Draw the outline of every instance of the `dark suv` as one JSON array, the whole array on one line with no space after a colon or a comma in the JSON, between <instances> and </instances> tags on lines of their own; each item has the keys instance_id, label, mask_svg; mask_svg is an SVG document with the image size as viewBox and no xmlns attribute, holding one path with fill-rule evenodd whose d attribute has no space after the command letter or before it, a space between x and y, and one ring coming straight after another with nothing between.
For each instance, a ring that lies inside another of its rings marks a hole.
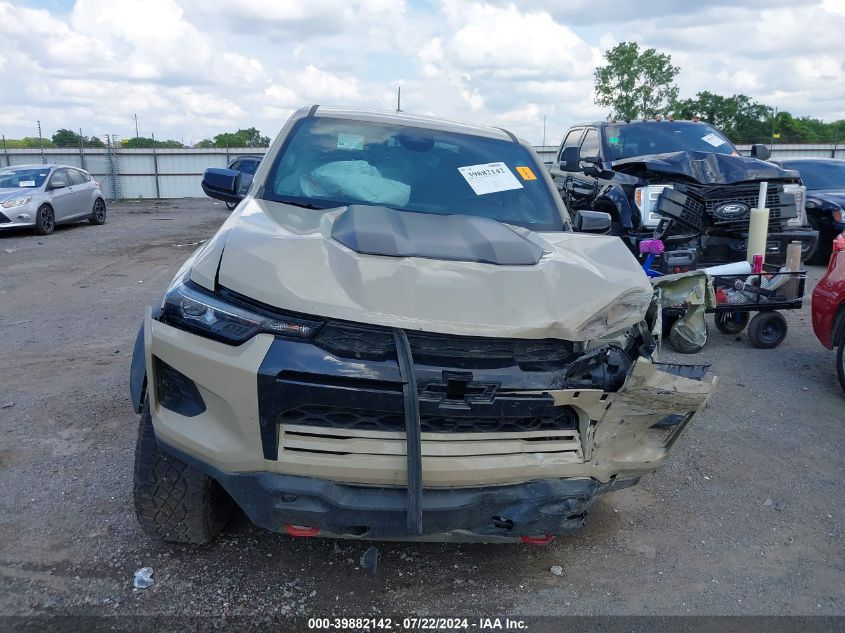
<instances>
[{"instance_id":1,"label":"dark suv","mask_svg":"<svg viewBox=\"0 0 845 633\"><path fill-rule=\"evenodd\" d=\"M667 243L667 249L687 249L697 260L711 262L730 262L744 259L751 208L757 206L760 181L768 181L767 207L771 210L766 258L771 263L784 262L787 243L796 240L802 242L802 258L806 260L815 251L818 234L808 226L804 206L804 188L797 173L767 162L768 150L764 145L753 145L751 158L742 156L725 136L715 128L703 122L664 120L626 121L606 121L573 126L566 134L550 170L558 190L571 211L591 210L609 212L612 217L612 232L622 237L636 254L639 241L659 237Z\"/></svg>"}]
</instances>

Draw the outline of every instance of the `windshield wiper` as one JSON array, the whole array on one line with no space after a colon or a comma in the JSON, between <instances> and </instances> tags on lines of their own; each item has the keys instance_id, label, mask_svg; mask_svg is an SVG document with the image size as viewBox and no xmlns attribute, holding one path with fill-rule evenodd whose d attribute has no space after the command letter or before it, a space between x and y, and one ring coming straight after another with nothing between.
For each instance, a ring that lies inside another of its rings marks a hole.
<instances>
[{"instance_id":1,"label":"windshield wiper","mask_svg":"<svg viewBox=\"0 0 845 633\"><path fill-rule=\"evenodd\" d=\"M277 196L270 199L272 201L308 209L323 210L331 207L319 205L293 197Z\"/></svg>"}]
</instances>

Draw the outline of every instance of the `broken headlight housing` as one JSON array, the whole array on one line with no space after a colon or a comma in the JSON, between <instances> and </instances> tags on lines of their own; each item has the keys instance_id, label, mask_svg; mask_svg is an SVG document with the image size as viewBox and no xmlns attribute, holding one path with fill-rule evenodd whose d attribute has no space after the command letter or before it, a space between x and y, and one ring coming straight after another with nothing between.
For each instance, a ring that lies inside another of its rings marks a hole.
<instances>
[{"instance_id":1,"label":"broken headlight housing","mask_svg":"<svg viewBox=\"0 0 845 633\"><path fill-rule=\"evenodd\" d=\"M665 188L674 188L674 184L655 184L637 188L635 192L634 200L641 213L642 220L642 224L647 227L652 227L657 226L662 218L661 215L653 211L660 195Z\"/></svg>"},{"instance_id":2,"label":"broken headlight housing","mask_svg":"<svg viewBox=\"0 0 845 633\"><path fill-rule=\"evenodd\" d=\"M592 316L577 328L577 340L590 340L604 337L613 334L642 320L653 300L653 295L639 290L632 290L624 293L610 304Z\"/></svg>"},{"instance_id":3,"label":"broken headlight housing","mask_svg":"<svg viewBox=\"0 0 845 633\"><path fill-rule=\"evenodd\" d=\"M171 286L164 298L160 320L168 324L214 340L233 345L241 344L259 333L264 333L295 339L308 339L320 328L320 322L277 314L256 306L230 302L188 280L183 279Z\"/></svg>"},{"instance_id":4,"label":"broken headlight housing","mask_svg":"<svg viewBox=\"0 0 845 633\"><path fill-rule=\"evenodd\" d=\"M806 203L806 187L799 184L785 184L783 188L785 193L794 195L796 206L797 216L787 220L787 226L792 227L802 227L807 225L807 218L805 205Z\"/></svg>"}]
</instances>

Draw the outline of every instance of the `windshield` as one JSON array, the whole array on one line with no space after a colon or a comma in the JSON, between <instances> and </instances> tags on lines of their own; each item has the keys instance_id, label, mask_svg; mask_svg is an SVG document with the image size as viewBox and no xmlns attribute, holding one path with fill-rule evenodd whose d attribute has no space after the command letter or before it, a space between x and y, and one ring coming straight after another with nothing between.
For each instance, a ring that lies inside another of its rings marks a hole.
<instances>
[{"instance_id":1,"label":"windshield","mask_svg":"<svg viewBox=\"0 0 845 633\"><path fill-rule=\"evenodd\" d=\"M539 231L563 230L563 220L537 164L529 151L516 142L406 126L316 117L303 119L296 126L276 159L267 177L264 199L326 208L355 204L367 204L431 214L463 214L485 217Z\"/></svg>"},{"instance_id":2,"label":"windshield","mask_svg":"<svg viewBox=\"0 0 845 633\"><path fill-rule=\"evenodd\" d=\"M0 188L33 188L40 187L46 179L50 170L46 167L41 168L13 169L4 169L0 170Z\"/></svg>"},{"instance_id":3,"label":"windshield","mask_svg":"<svg viewBox=\"0 0 845 633\"><path fill-rule=\"evenodd\" d=\"M737 151L727 138L710 125L702 123L661 121L650 121L638 123L609 125L605 128L607 154L606 159L613 161L647 155L686 151L696 151L738 155Z\"/></svg>"},{"instance_id":4,"label":"windshield","mask_svg":"<svg viewBox=\"0 0 845 633\"><path fill-rule=\"evenodd\" d=\"M801 177L808 190L841 189L845 189L845 161L830 162L826 161L798 161L792 162L782 161L783 168L799 171Z\"/></svg>"}]
</instances>

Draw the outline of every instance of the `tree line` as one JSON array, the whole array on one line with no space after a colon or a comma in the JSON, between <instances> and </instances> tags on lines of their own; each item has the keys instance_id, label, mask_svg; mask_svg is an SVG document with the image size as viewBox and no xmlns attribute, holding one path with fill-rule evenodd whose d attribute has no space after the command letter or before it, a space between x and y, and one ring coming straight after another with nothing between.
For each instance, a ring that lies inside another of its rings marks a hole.
<instances>
[{"instance_id":1,"label":"tree line","mask_svg":"<svg viewBox=\"0 0 845 633\"><path fill-rule=\"evenodd\" d=\"M107 145L101 138L94 136L85 136L68 129L58 129L50 138L26 137L19 139L4 139L4 149L37 149L41 147L48 148L103 148ZM261 135L258 129L252 127L245 129L240 129L235 132L225 132L199 142L193 147L204 148L227 148L268 147L270 143L270 138ZM181 142L173 139L161 140L150 137L137 136L119 141L119 146L123 148L183 148L188 147Z\"/></svg>"},{"instance_id":2,"label":"tree line","mask_svg":"<svg viewBox=\"0 0 845 633\"><path fill-rule=\"evenodd\" d=\"M682 119L698 118L719 127L734 143L836 143L845 141L845 120L827 122L808 116L798 116L758 102L743 94L724 96L705 91L698 92L694 97L679 99L679 90L674 81L681 68L672 64L671 56L651 48L641 50L636 42L623 42L604 52L605 65L596 67L594 74L595 104L611 109L609 116L624 120L661 116Z\"/></svg>"}]
</instances>

